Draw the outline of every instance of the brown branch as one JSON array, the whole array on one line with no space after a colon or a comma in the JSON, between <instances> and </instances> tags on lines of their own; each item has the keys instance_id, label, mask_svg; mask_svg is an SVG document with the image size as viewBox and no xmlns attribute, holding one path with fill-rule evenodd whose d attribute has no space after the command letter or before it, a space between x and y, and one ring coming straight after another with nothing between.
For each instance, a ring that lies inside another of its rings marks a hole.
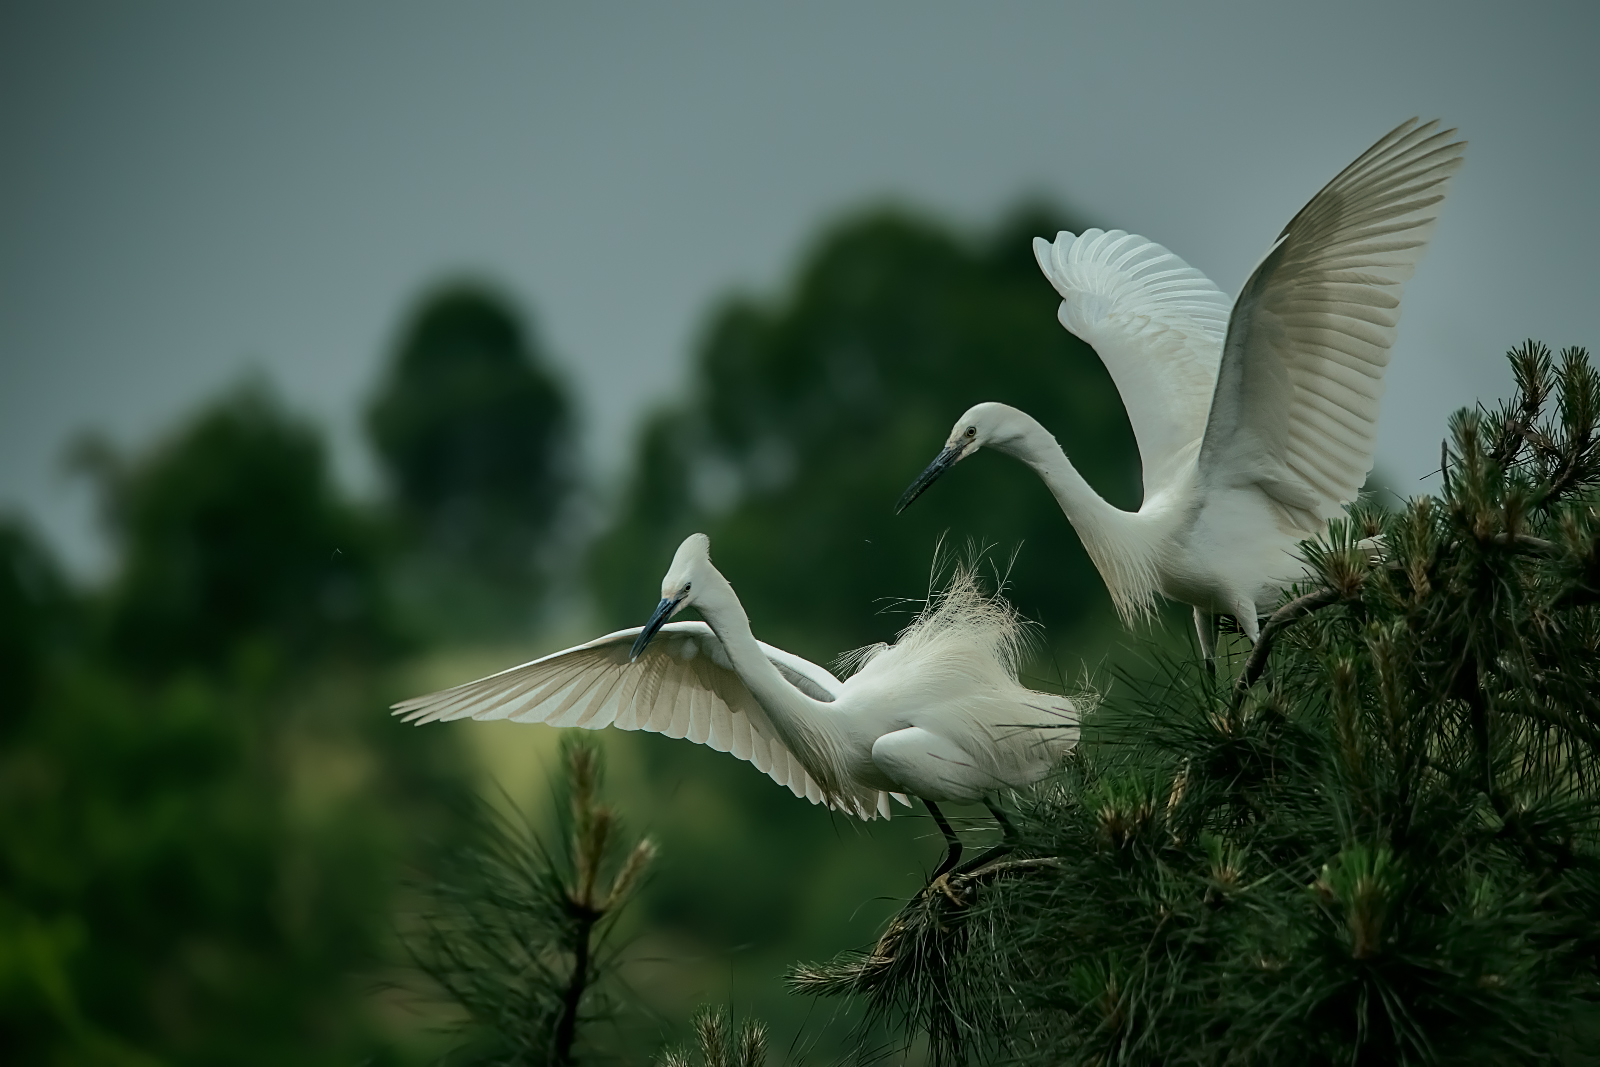
<instances>
[{"instance_id":1,"label":"brown branch","mask_svg":"<svg viewBox=\"0 0 1600 1067\"><path fill-rule=\"evenodd\" d=\"M1531 420L1537 416L1536 410L1530 416L1526 400L1522 411L1517 415L1512 416L1503 426L1500 437L1493 448L1489 449L1489 459L1503 472L1516 460L1524 445L1532 443L1528 435L1532 425Z\"/></svg>"},{"instance_id":2,"label":"brown branch","mask_svg":"<svg viewBox=\"0 0 1600 1067\"><path fill-rule=\"evenodd\" d=\"M1296 598L1278 609L1262 628L1234 688L1234 700L1236 704L1259 678L1266 665L1274 640L1283 630L1311 613L1338 602L1344 598L1337 590L1323 589Z\"/></svg>"},{"instance_id":3,"label":"brown branch","mask_svg":"<svg viewBox=\"0 0 1600 1067\"><path fill-rule=\"evenodd\" d=\"M593 931L603 912L574 901L569 901L569 907L574 923L570 948L573 955L573 968L563 994L561 1011L557 1021L554 1039L553 1062L559 1065L573 1064L573 1051L581 1006L591 978L591 938Z\"/></svg>"},{"instance_id":4,"label":"brown branch","mask_svg":"<svg viewBox=\"0 0 1600 1067\"><path fill-rule=\"evenodd\" d=\"M958 907L964 907L968 902L964 896L965 889L980 879L1011 871L1061 866L1061 860L1053 857L1015 860L996 860L967 872L951 872L933 880L925 886L919 895L930 895L936 892L942 894Z\"/></svg>"},{"instance_id":5,"label":"brown branch","mask_svg":"<svg viewBox=\"0 0 1600 1067\"><path fill-rule=\"evenodd\" d=\"M1565 462L1545 491L1538 499L1539 505L1547 507L1557 501L1578 484L1590 443L1588 430L1584 430L1580 435L1575 445L1569 453Z\"/></svg>"},{"instance_id":6,"label":"brown branch","mask_svg":"<svg viewBox=\"0 0 1600 1067\"><path fill-rule=\"evenodd\" d=\"M1499 546L1510 546L1541 554L1550 555L1556 554L1556 547L1555 542L1525 534L1513 534L1499 533L1488 538L1486 542Z\"/></svg>"},{"instance_id":7,"label":"brown branch","mask_svg":"<svg viewBox=\"0 0 1600 1067\"><path fill-rule=\"evenodd\" d=\"M1003 861L997 861L958 876L960 880L972 880L978 877L1001 873L1005 871L1045 867L1060 867L1062 862L1059 858L1051 857Z\"/></svg>"}]
</instances>

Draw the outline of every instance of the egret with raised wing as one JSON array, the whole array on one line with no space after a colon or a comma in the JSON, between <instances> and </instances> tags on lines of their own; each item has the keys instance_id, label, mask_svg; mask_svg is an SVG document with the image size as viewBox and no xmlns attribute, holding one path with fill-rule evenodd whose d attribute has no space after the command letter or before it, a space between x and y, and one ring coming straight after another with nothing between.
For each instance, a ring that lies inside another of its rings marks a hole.
<instances>
[{"instance_id":1,"label":"egret with raised wing","mask_svg":"<svg viewBox=\"0 0 1600 1067\"><path fill-rule=\"evenodd\" d=\"M1033 416L999 403L978 403L958 420L942 450L899 500L900 511L954 464L986 446L1014 456L1039 473L1077 532L1126 623L1150 613L1157 593L1193 606L1203 652L1213 658L1217 615L1232 615L1252 643L1258 635L1258 614L1305 571L1296 549L1354 500L1372 467L1380 396L1398 322L1402 289L1425 250L1451 175L1459 169L1466 143L1452 140L1455 131L1413 119L1390 132L1323 188L1287 225L1232 303L1214 283L1159 244L1121 231L1091 230L1033 242L1037 261L1061 297L1060 323L1094 348L1113 378L1135 432L1142 465L1143 501L1137 512L1122 511L1102 499L1073 467L1057 441Z\"/></svg>"},{"instance_id":2,"label":"egret with raised wing","mask_svg":"<svg viewBox=\"0 0 1600 1067\"><path fill-rule=\"evenodd\" d=\"M755 640L743 607L728 581L711 563L707 536L694 533L681 544L662 583L660 604L645 626L623 630L473 682L395 704L395 712L416 723L461 719L502 719L567 727L645 730L691 740L747 760L798 795L865 819L889 815L889 797L917 796L926 803L950 846L935 876L955 868L962 849L936 802L983 800L1005 822L988 798L1001 789L1023 787L1043 777L1077 740L1079 701L1026 688L1016 678L1026 625L1003 598L983 595L971 571L959 570L892 645L878 645L845 658L859 668L843 683L825 668ZM668 621L689 606L706 621Z\"/></svg>"}]
</instances>

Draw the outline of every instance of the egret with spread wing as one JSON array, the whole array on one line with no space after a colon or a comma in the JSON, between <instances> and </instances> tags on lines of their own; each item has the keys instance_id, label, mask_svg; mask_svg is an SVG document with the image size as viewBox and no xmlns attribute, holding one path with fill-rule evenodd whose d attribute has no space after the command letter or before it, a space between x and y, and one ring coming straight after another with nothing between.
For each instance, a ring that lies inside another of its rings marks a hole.
<instances>
[{"instance_id":1,"label":"egret with spread wing","mask_svg":"<svg viewBox=\"0 0 1600 1067\"><path fill-rule=\"evenodd\" d=\"M889 815L889 798L914 795L926 801L950 846L936 876L956 866L961 848L936 802L984 800L1000 789L1026 786L1043 776L1076 742L1079 708L1073 699L1026 689L1016 676L1024 623L1003 599L982 595L971 572L959 571L893 644L862 650L859 669L843 683L819 665L757 641L732 586L710 562L708 537L694 533L681 544L663 581L661 602L646 626L624 630L464 685L398 703L395 712L416 723L468 718L649 731L692 740L748 761L796 794L865 819ZM691 605L706 621L668 621Z\"/></svg>"},{"instance_id":2,"label":"egret with spread wing","mask_svg":"<svg viewBox=\"0 0 1600 1067\"><path fill-rule=\"evenodd\" d=\"M1157 593L1191 605L1205 655L1213 657L1216 615L1233 615L1252 642L1258 634L1258 613L1305 572L1295 550L1355 498L1371 469L1384 372L1396 334L1402 288L1425 250L1451 175L1460 167L1465 145L1435 123L1412 120L1390 132L1322 189L1288 224L1232 304L1213 282L1160 245L1121 231L1061 232L1053 243L1035 239L1035 257L1061 296L1060 323L1094 348L1110 373L1127 409L1141 455L1144 497L1138 512L1124 512L1103 500L1071 465L1055 438L1028 414L1000 403L977 404L958 420L944 448L898 502L902 509L955 463L987 445L1022 460L1040 474L1085 545L1125 622L1152 611Z\"/></svg>"}]
</instances>

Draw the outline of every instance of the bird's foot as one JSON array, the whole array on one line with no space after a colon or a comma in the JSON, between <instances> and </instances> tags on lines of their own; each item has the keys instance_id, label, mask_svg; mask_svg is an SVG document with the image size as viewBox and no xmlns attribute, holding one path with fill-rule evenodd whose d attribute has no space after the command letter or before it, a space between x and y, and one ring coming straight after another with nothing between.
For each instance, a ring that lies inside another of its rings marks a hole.
<instances>
[{"instance_id":1,"label":"bird's foot","mask_svg":"<svg viewBox=\"0 0 1600 1067\"><path fill-rule=\"evenodd\" d=\"M958 868L963 851L961 844L957 841L951 840L945 856L930 878L930 883L945 877Z\"/></svg>"},{"instance_id":2,"label":"bird's foot","mask_svg":"<svg viewBox=\"0 0 1600 1067\"><path fill-rule=\"evenodd\" d=\"M927 893L939 893L946 897L951 903L958 907L964 907L968 902L964 891L965 887L952 883L952 877L964 883L965 880L959 871L936 874L925 889Z\"/></svg>"}]
</instances>

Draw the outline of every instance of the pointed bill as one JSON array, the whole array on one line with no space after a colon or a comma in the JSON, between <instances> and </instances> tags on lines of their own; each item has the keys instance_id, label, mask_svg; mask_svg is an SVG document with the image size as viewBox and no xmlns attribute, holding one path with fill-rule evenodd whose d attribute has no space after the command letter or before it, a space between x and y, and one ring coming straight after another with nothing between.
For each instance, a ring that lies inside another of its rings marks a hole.
<instances>
[{"instance_id":1,"label":"pointed bill","mask_svg":"<svg viewBox=\"0 0 1600 1067\"><path fill-rule=\"evenodd\" d=\"M673 598L665 598L660 601L652 616L640 632L633 645L630 654L629 663L636 661L662 626L670 619L684 598L680 596Z\"/></svg>"},{"instance_id":2,"label":"pointed bill","mask_svg":"<svg viewBox=\"0 0 1600 1067\"><path fill-rule=\"evenodd\" d=\"M965 450L964 443L953 445L947 445L924 470L900 498L895 508L895 514L901 513L936 480L946 471L962 458Z\"/></svg>"}]
</instances>

